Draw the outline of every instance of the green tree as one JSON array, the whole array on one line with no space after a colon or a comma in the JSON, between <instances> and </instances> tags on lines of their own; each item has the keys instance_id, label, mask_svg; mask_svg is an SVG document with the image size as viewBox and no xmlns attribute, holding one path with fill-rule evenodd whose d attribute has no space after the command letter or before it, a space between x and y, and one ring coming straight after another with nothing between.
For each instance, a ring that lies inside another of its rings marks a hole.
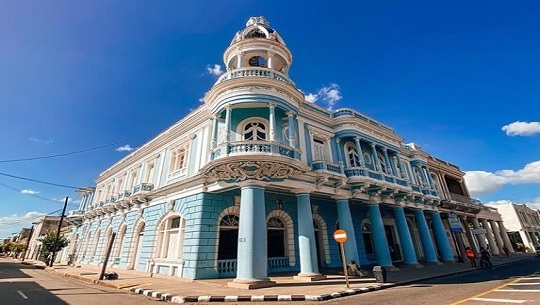
<instances>
[{"instance_id":1,"label":"green tree","mask_svg":"<svg viewBox=\"0 0 540 305\"><path fill-rule=\"evenodd\" d=\"M62 250L64 248L69 244L69 241L65 236L61 235L56 241L56 232L49 232L44 236L38 239L40 240L42 244L41 251L41 258L45 258L54 250L57 252ZM55 246L56 243L56 248Z\"/></svg>"}]
</instances>

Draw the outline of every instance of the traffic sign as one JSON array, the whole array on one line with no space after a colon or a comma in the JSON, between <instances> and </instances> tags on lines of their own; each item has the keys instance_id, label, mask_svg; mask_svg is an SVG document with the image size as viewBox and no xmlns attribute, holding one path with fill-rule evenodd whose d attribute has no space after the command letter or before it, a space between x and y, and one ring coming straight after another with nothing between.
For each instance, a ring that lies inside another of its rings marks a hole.
<instances>
[{"instance_id":1,"label":"traffic sign","mask_svg":"<svg viewBox=\"0 0 540 305\"><path fill-rule=\"evenodd\" d=\"M335 231L333 235L335 240L339 243L344 243L347 239L347 235L346 231L339 229Z\"/></svg>"}]
</instances>

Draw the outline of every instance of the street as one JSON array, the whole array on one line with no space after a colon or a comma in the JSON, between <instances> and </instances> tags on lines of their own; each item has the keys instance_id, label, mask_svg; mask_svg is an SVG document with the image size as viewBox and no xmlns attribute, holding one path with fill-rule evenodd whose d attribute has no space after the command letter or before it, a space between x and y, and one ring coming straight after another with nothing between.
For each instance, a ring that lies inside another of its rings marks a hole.
<instances>
[{"instance_id":1,"label":"street","mask_svg":"<svg viewBox=\"0 0 540 305\"><path fill-rule=\"evenodd\" d=\"M540 258L538 259L528 260L487 270L480 270L459 275L429 280L405 286L322 302L322 304L390 304L410 305L425 304L458 304L475 305L498 304L540 304Z\"/></svg>"},{"instance_id":2,"label":"street","mask_svg":"<svg viewBox=\"0 0 540 305\"><path fill-rule=\"evenodd\" d=\"M126 304L142 305L155 304L155 301L143 296L130 294L120 290L89 284L79 281L59 276L34 267L11 262L6 260L0 260L0 304L7 305L31 304L42 305L60 305L64 304L77 305L84 305L91 304L95 305Z\"/></svg>"}]
</instances>

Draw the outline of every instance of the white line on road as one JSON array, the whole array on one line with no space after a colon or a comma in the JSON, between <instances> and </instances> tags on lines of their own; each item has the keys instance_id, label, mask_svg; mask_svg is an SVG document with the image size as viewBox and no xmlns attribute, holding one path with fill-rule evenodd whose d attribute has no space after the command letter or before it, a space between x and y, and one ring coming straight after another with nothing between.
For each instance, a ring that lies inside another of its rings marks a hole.
<instances>
[{"instance_id":1,"label":"white line on road","mask_svg":"<svg viewBox=\"0 0 540 305\"><path fill-rule=\"evenodd\" d=\"M509 286L513 286L526 285L540 285L540 282L535 282L531 283L517 283L509 284Z\"/></svg>"},{"instance_id":2,"label":"white line on road","mask_svg":"<svg viewBox=\"0 0 540 305\"><path fill-rule=\"evenodd\" d=\"M508 303L523 303L527 301L528 300L519 300L505 299L501 299L483 298L474 298L470 300L489 302Z\"/></svg>"},{"instance_id":3,"label":"white line on road","mask_svg":"<svg viewBox=\"0 0 540 305\"><path fill-rule=\"evenodd\" d=\"M28 299L28 298L24 293L19 290L17 290L17 293L24 299Z\"/></svg>"},{"instance_id":4,"label":"white line on road","mask_svg":"<svg viewBox=\"0 0 540 305\"><path fill-rule=\"evenodd\" d=\"M524 280L527 280L540 279L540 277L525 277Z\"/></svg>"},{"instance_id":5,"label":"white line on road","mask_svg":"<svg viewBox=\"0 0 540 305\"><path fill-rule=\"evenodd\" d=\"M538 289L502 289L500 290L495 291L497 292L540 292L540 290Z\"/></svg>"}]
</instances>

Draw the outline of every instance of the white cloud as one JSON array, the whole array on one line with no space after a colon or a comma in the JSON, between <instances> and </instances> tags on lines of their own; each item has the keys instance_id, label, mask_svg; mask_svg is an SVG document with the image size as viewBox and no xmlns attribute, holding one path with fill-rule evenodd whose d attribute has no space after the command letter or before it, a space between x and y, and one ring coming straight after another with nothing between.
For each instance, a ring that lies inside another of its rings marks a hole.
<instances>
[{"instance_id":1,"label":"white cloud","mask_svg":"<svg viewBox=\"0 0 540 305\"><path fill-rule=\"evenodd\" d=\"M116 150L115 148L116 151L121 152L127 151L129 152L134 150L134 148L133 148L128 144L117 148Z\"/></svg>"},{"instance_id":2,"label":"white cloud","mask_svg":"<svg viewBox=\"0 0 540 305\"><path fill-rule=\"evenodd\" d=\"M520 204L524 204L530 208L540 210L540 197L533 199L532 201L521 203L514 202L510 200L501 200L493 201L485 203L487 205L497 208L498 205L508 204L509 203Z\"/></svg>"},{"instance_id":3,"label":"white cloud","mask_svg":"<svg viewBox=\"0 0 540 305\"><path fill-rule=\"evenodd\" d=\"M466 172L465 177L466 182L472 197L488 194L496 191L505 185L510 184L540 184L540 161L536 161L525 165L524 168L516 171L512 170L502 170L494 172L478 171L470 171Z\"/></svg>"},{"instance_id":4,"label":"white cloud","mask_svg":"<svg viewBox=\"0 0 540 305\"><path fill-rule=\"evenodd\" d=\"M317 95L310 93L309 94L305 96L305 100L312 103L315 103L317 99Z\"/></svg>"},{"instance_id":5,"label":"white cloud","mask_svg":"<svg viewBox=\"0 0 540 305\"><path fill-rule=\"evenodd\" d=\"M40 192L29 189L24 189L20 191L20 193L25 194L34 195L39 193Z\"/></svg>"},{"instance_id":6,"label":"white cloud","mask_svg":"<svg viewBox=\"0 0 540 305\"><path fill-rule=\"evenodd\" d=\"M25 225L25 222L29 222L27 223L33 222L40 218L40 217L45 215L46 214L40 212L34 211L30 212L29 212L24 215L20 215L14 214L10 216L2 217L0 217L0 227L12 226L17 225Z\"/></svg>"},{"instance_id":7,"label":"white cloud","mask_svg":"<svg viewBox=\"0 0 540 305\"><path fill-rule=\"evenodd\" d=\"M51 140L43 140L36 138L30 138L30 140L35 142L40 143L49 144L54 142Z\"/></svg>"},{"instance_id":8,"label":"white cloud","mask_svg":"<svg viewBox=\"0 0 540 305\"><path fill-rule=\"evenodd\" d=\"M536 134L540 134L540 122L525 122L517 121L510 124L506 125L502 127L502 130L505 131L508 136L532 136Z\"/></svg>"},{"instance_id":9,"label":"white cloud","mask_svg":"<svg viewBox=\"0 0 540 305\"><path fill-rule=\"evenodd\" d=\"M224 72L222 69L221 65L217 64L212 65L214 66L208 65L207 65L206 69L208 73L209 74L213 75L218 76L224 73Z\"/></svg>"},{"instance_id":10,"label":"white cloud","mask_svg":"<svg viewBox=\"0 0 540 305\"><path fill-rule=\"evenodd\" d=\"M321 100L325 105L328 110L332 110L334 107L343 97L342 97L339 85L335 84L336 83L332 83L327 86L318 89L316 94L308 93L305 97L306 101L316 103Z\"/></svg>"}]
</instances>

